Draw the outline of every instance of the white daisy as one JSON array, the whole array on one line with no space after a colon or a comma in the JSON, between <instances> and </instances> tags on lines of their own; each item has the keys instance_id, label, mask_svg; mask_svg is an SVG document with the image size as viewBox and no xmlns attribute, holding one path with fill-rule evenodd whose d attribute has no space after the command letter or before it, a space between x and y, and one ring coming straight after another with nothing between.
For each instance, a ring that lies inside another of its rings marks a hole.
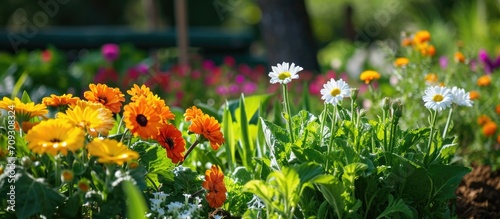
<instances>
[{"instance_id":1,"label":"white daisy","mask_svg":"<svg viewBox=\"0 0 500 219\"><path fill-rule=\"evenodd\" d=\"M351 90L347 83L340 79L337 82L336 80L332 78L327 83L323 85L323 89L320 91L322 95L321 99L326 101L325 102L325 103L329 103L334 105L338 105L342 99L346 97L350 97L351 91Z\"/></svg>"},{"instance_id":2,"label":"white daisy","mask_svg":"<svg viewBox=\"0 0 500 219\"><path fill-rule=\"evenodd\" d=\"M431 86L433 87L429 87L425 90L425 94L422 99L425 103L425 107L429 108L427 109L432 109L439 112L451 106L452 100L453 98L449 88L437 86Z\"/></svg>"},{"instance_id":3,"label":"white daisy","mask_svg":"<svg viewBox=\"0 0 500 219\"><path fill-rule=\"evenodd\" d=\"M269 77L271 77L270 83L274 84L279 82L281 84L287 84L293 79L297 79L300 77L297 73L303 70L303 68L299 66L295 66L293 62L290 66L288 62L284 62L281 64L277 64L277 66L272 66L273 71L268 74Z\"/></svg>"},{"instance_id":4,"label":"white daisy","mask_svg":"<svg viewBox=\"0 0 500 219\"><path fill-rule=\"evenodd\" d=\"M467 94L463 88L453 87L451 90L452 95L453 99L452 102L458 104L456 105L463 106L472 107L473 102L474 101L470 100L470 94L468 91Z\"/></svg>"}]
</instances>

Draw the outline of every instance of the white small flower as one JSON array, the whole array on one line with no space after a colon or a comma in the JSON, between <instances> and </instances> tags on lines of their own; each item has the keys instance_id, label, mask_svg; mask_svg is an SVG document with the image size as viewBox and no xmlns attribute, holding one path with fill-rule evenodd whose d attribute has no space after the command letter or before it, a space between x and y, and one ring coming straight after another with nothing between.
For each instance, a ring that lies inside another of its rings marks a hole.
<instances>
[{"instance_id":1,"label":"white small flower","mask_svg":"<svg viewBox=\"0 0 500 219\"><path fill-rule=\"evenodd\" d=\"M220 215L214 215L214 217L213 215L214 219L221 219L224 217Z\"/></svg>"},{"instance_id":2,"label":"white small flower","mask_svg":"<svg viewBox=\"0 0 500 219\"><path fill-rule=\"evenodd\" d=\"M167 207L169 212L173 212L176 211L184 206L184 204L179 202L173 202L167 205Z\"/></svg>"},{"instance_id":3,"label":"white small flower","mask_svg":"<svg viewBox=\"0 0 500 219\"><path fill-rule=\"evenodd\" d=\"M164 201L167 199L165 198L169 196L169 194L166 194L162 192L154 192L156 193L151 193L154 195L155 199L161 200Z\"/></svg>"},{"instance_id":4,"label":"white small flower","mask_svg":"<svg viewBox=\"0 0 500 219\"><path fill-rule=\"evenodd\" d=\"M297 79L300 77L297 73L303 70L303 68L299 66L295 66L293 62L290 66L288 62L284 62L281 64L277 64L277 66L272 66L273 71L268 74L269 77L271 77L270 83L274 84L279 82L281 84L288 84L293 79Z\"/></svg>"},{"instance_id":5,"label":"white small flower","mask_svg":"<svg viewBox=\"0 0 500 219\"><path fill-rule=\"evenodd\" d=\"M439 112L451 106L452 100L453 98L449 88L437 86L431 86L433 87L429 87L425 90L425 94L422 99L423 99L426 108L434 110Z\"/></svg>"},{"instance_id":6,"label":"white small flower","mask_svg":"<svg viewBox=\"0 0 500 219\"><path fill-rule=\"evenodd\" d=\"M158 199L150 199L151 203L152 203L151 208L152 210L156 210L156 209L160 208L160 206L162 202L162 200Z\"/></svg>"},{"instance_id":7,"label":"white small flower","mask_svg":"<svg viewBox=\"0 0 500 219\"><path fill-rule=\"evenodd\" d=\"M470 94L468 91L467 94L463 88L452 87L451 91L453 99L452 102L458 104L456 105L463 106L472 107L473 102L474 101L470 100Z\"/></svg>"},{"instance_id":8,"label":"white small flower","mask_svg":"<svg viewBox=\"0 0 500 219\"><path fill-rule=\"evenodd\" d=\"M350 88L347 83L340 79L337 82L336 80L332 78L327 83L323 85L323 89L320 91L322 95L321 99L326 101L325 102L325 103L329 103L337 106L344 97L349 97L351 92Z\"/></svg>"}]
</instances>

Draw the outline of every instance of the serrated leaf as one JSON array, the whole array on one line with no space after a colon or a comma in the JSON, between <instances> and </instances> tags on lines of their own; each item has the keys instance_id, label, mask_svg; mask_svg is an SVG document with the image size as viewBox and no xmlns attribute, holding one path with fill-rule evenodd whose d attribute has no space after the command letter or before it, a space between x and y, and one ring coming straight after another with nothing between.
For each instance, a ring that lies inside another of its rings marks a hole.
<instances>
[{"instance_id":1,"label":"serrated leaf","mask_svg":"<svg viewBox=\"0 0 500 219\"><path fill-rule=\"evenodd\" d=\"M411 209L410 209L402 199L397 199L395 202L392 195L389 195L389 203L387 207L377 218L378 219L390 216L391 215L397 213L403 213L406 217L404 218L412 218L413 216Z\"/></svg>"},{"instance_id":2,"label":"serrated leaf","mask_svg":"<svg viewBox=\"0 0 500 219\"><path fill-rule=\"evenodd\" d=\"M48 185L39 180L33 178L25 173L20 173L20 175L16 182L16 212L17 218L23 219L32 216L36 214L42 214L48 216L52 216L56 209L56 207L62 205L65 199L59 192L55 191Z\"/></svg>"}]
</instances>

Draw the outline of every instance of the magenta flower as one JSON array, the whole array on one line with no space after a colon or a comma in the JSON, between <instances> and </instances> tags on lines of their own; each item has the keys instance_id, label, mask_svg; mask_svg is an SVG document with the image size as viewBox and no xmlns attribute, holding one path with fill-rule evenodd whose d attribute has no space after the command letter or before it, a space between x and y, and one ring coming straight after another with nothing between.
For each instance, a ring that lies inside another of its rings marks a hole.
<instances>
[{"instance_id":1,"label":"magenta flower","mask_svg":"<svg viewBox=\"0 0 500 219\"><path fill-rule=\"evenodd\" d=\"M149 70L149 66L147 64L141 63L136 66L136 71L137 69L138 73L143 74L147 74Z\"/></svg>"},{"instance_id":2,"label":"magenta flower","mask_svg":"<svg viewBox=\"0 0 500 219\"><path fill-rule=\"evenodd\" d=\"M119 46L115 44L106 44L102 46L101 51L101 52L103 56L107 61L111 62L115 61L118 58L119 54Z\"/></svg>"},{"instance_id":3,"label":"magenta flower","mask_svg":"<svg viewBox=\"0 0 500 219\"><path fill-rule=\"evenodd\" d=\"M441 69L446 69L448 65L448 58L446 56L442 56L439 58L439 62Z\"/></svg>"},{"instance_id":4,"label":"magenta flower","mask_svg":"<svg viewBox=\"0 0 500 219\"><path fill-rule=\"evenodd\" d=\"M242 92L245 94L250 94L254 93L257 89L257 84L256 84L252 82L248 82L244 84L243 83Z\"/></svg>"},{"instance_id":5,"label":"magenta flower","mask_svg":"<svg viewBox=\"0 0 500 219\"><path fill-rule=\"evenodd\" d=\"M479 52L478 57L479 59L484 65L485 72L489 74L493 72L496 69L500 67L500 55L496 57L495 61L493 56L491 59L486 50L482 49Z\"/></svg>"},{"instance_id":6,"label":"magenta flower","mask_svg":"<svg viewBox=\"0 0 500 219\"><path fill-rule=\"evenodd\" d=\"M235 77L235 81L237 84L241 84L245 81L245 77L243 75L239 74Z\"/></svg>"},{"instance_id":7,"label":"magenta flower","mask_svg":"<svg viewBox=\"0 0 500 219\"><path fill-rule=\"evenodd\" d=\"M224 64L230 67L233 67L236 63L235 59L231 56L226 56L224 59Z\"/></svg>"}]
</instances>

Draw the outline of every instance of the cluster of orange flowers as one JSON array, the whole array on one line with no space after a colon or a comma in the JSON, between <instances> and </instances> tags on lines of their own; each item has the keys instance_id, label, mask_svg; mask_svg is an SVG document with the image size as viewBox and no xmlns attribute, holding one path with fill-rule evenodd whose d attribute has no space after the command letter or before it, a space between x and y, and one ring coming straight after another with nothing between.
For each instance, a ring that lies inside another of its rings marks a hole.
<instances>
[{"instance_id":1,"label":"cluster of orange flowers","mask_svg":"<svg viewBox=\"0 0 500 219\"><path fill-rule=\"evenodd\" d=\"M413 36L413 38L405 38L401 41L402 46L412 46L416 49L415 50L419 51L422 56L426 56L431 57L435 55L436 53L436 49L431 43L430 45L431 35L428 31L423 30L416 32Z\"/></svg>"},{"instance_id":2,"label":"cluster of orange flowers","mask_svg":"<svg viewBox=\"0 0 500 219\"><path fill-rule=\"evenodd\" d=\"M216 208L221 207L226 199L225 193L227 192L224 181L224 176L221 168L215 165L212 165L211 169L206 171L205 176L205 180L202 185L208 192L206 198L211 208Z\"/></svg>"},{"instance_id":3,"label":"cluster of orange flowers","mask_svg":"<svg viewBox=\"0 0 500 219\"><path fill-rule=\"evenodd\" d=\"M497 123L492 120L491 118L486 115L482 114L478 119L477 121L479 125L480 125L482 129L482 133L487 137L490 137L495 135L498 129ZM495 108L496 113L500 115L500 104L496 106L496 110ZM500 133L497 137L497 142L500 143Z\"/></svg>"}]
</instances>

